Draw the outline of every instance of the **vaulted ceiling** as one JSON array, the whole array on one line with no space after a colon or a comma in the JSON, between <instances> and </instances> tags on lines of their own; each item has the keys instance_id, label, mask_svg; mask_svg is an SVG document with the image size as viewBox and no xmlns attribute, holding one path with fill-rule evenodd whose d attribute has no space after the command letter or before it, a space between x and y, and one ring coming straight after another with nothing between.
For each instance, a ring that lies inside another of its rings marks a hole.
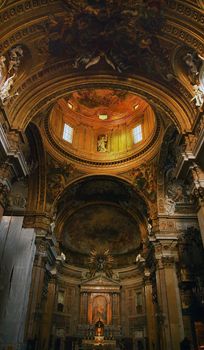
<instances>
[{"instance_id":1,"label":"vaulted ceiling","mask_svg":"<svg viewBox=\"0 0 204 350\"><path fill-rule=\"evenodd\" d=\"M30 156L36 163L32 170L34 175L28 202L28 211L51 212L54 204L59 210L59 226L63 243L67 248L76 252L78 248L72 246L71 238L62 238L68 226L74 227L72 215L82 215L84 220L80 230L88 231L90 241L92 236L89 229L85 229L87 217L90 222L100 218L102 212L106 211L103 200L92 203L87 196L85 212L81 213L81 204L76 208L75 213L68 212L73 202L66 198L70 186L74 188L74 183L90 174L104 175L115 175L134 183L141 192L139 197L150 203L150 210L155 210L156 201L157 165L164 136L169 127L175 129L181 135L193 129L200 111L196 104L193 86L198 78L197 72L193 68L202 66L204 53L203 36L203 27L204 17L202 0L138 0L134 1L112 0L1 0L0 5L0 31L1 35L0 50L0 87L1 99L9 130L16 130L21 136L22 144L25 143L25 130L31 146ZM140 144L133 144L132 129L139 123L143 124L144 138ZM74 127L74 138L73 145L62 139L64 122ZM125 209L112 202L108 202L110 214L105 215L112 222L112 216L123 215ZM106 140L106 152L101 152L97 147L101 136ZM139 209L137 218L130 218L136 221L141 236L140 220L141 210ZM62 212L60 206L64 200L66 204ZM62 218L67 225L60 227ZM99 188L107 185L105 179ZM195 67L191 68L193 56ZM126 207L126 216L131 216ZM118 226L111 229L117 232ZM102 236L105 228L101 227ZM84 253L86 249L84 240Z\"/></svg>"}]
</instances>

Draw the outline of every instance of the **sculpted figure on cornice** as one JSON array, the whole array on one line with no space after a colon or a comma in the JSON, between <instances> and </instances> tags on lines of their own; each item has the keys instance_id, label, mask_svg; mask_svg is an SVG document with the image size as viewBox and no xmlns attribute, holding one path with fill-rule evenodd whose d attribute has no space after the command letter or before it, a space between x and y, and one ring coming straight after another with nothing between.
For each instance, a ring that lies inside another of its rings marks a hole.
<instances>
[{"instance_id":1,"label":"sculpted figure on cornice","mask_svg":"<svg viewBox=\"0 0 204 350\"><path fill-rule=\"evenodd\" d=\"M12 93L11 95L10 91L12 88L17 75L17 73L21 64L23 56L23 51L22 47L19 45L10 50L8 53L8 59L4 56L0 56L0 97L3 104L5 104L6 103L8 99L12 97Z\"/></svg>"},{"instance_id":2,"label":"sculpted figure on cornice","mask_svg":"<svg viewBox=\"0 0 204 350\"><path fill-rule=\"evenodd\" d=\"M171 168L165 175L165 184L164 182L165 189L165 197L164 206L166 213L170 216L174 215L174 213L179 213L188 212L188 210L193 210L192 206L193 204L190 193L190 187L187 181L181 180L177 180L174 175L174 169L176 168Z\"/></svg>"},{"instance_id":3,"label":"sculpted figure on cornice","mask_svg":"<svg viewBox=\"0 0 204 350\"><path fill-rule=\"evenodd\" d=\"M183 60L185 64L185 68L189 82L190 82L193 88L194 97L193 97L191 101L195 101L195 105L198 107L202 107L204 100L204 57L194 51L189 51L184 55Z\"/></svg>"},{"instance_id":4,"label":"sculpted figure on cornice","mask_svg":"<svg viewBox=\"0 0 204 350\"><path fill-rule=\"evenodd\" d=\"M179 155L181 150L178 141L179 141L177 129L171 127L166 135L163 144L160 159L159 169L159 173L158 190L159 188L158 199L159 211L165 213L170 216L174 215L176 213L183 213L193 210L193 204L190 193L190 185L187 180L180 180L176 179L175 174L176 165L177 161L177 152Z\"/></svg>"},{"instance_id":5,"label":"sculpted figure on cornice","mask_svg":"<svg viewBox=\"0 0 204 350\"><path fill-rule=\"evenodd\" d=\"M26 177L24 180L16 181L13 185L12 183L12 187L8 197L8 201L7 208L9 210L25 210L26 208L27 201L28 195L28 180Z\"/></svg>"}]
</instances>

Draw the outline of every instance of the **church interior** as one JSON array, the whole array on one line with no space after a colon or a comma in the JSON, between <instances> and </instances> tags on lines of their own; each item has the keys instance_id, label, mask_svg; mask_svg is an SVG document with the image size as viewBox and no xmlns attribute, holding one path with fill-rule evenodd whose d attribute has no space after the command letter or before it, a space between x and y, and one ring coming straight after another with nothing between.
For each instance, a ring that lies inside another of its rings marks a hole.
<instances>
[{"instance_id":1,"label":"church interior","mask_svg":"<svg viewBox=\"0 0 204 350\"><path fill-rule=\"evenodd\" d=\"M0 350L204 350L204 96L204 0L0 0Z\"/></svg>"}]
</instances>

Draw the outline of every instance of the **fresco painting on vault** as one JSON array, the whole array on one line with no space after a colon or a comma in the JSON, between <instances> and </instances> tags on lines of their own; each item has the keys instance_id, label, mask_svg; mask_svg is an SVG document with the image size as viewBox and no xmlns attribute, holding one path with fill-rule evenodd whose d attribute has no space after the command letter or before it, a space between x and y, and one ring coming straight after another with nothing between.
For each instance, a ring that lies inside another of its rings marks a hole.
<instances>
[{"instance_id":1,"label":"fresco painting on vault","mask_svg":"<svg viewBox=\"0 0 204 350\"><path fill-rule=\"evenodd\" d=\"M153 74L159 74L168 80L170 65L168 59L168 51L162 47L158 36L164 23L163 11L165 6L165 1L160 0L156 1L136 1L136 3L129 1L107 1L93 2L87 1L81 2L70 0L65 0L63 6L66 12L64 16L49 16L46 26L46 30L48 37L47 42L41 42L38 49L41 54L46 53L52 56L69 56L73 63L74 69L88 69L101 63L120 73L127 70L134 69Z\"/></svg>"},{"instance_id":2,"label":"fresco painting on vault","mask_svg":"<svg viewBox=\"0 0 204 350\"><path fill-rule=\"evenodd\" d=\"M131 216L129 217L120 209L111 205L107 206L102 204L96 204L84 208L78 211L68 219L64 232L64 243L67 248L73 251L80 251L87 255L93 248L99 251L109 249L112 254L116 254L127 253L137 248L140 243L139 230L138 225ZM98 238L98 237L100 237L100 242Z\"/></svg>"}]
</instances>

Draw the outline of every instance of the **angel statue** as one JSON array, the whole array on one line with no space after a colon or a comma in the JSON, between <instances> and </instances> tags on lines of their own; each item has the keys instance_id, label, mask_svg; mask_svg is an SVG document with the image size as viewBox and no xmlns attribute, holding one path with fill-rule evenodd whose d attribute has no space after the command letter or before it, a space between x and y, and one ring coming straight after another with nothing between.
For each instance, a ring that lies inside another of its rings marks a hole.
<instances>
[{"instance_id":1,"label":"angel statue","mask_svg":"<svg viewBox=\"0 0 204 350\"><path fill-rule=\"evenodd\" d=\"M13 85L15 74L12 75L12 76L6 79L6 80L0 88L0 97L2 101L3 105L9 97L11 97L10 93L9 92Z\"/></svg>"},{"instance_id":2,"label":"angel statue","mask_svg":"<svg viewBox=\"0 0 204 350\"><path fill-rule=\"evenodd\" d=\"M0 56L0 89L6 79L7 71L5 63L6 59L5 56Z\"/></svg>"},{"instance_id":3,"label":"angel statue","mask_svg":"<svg viewBox=\"0 0 204 350\"><path fill-rule=\"evenodd\" d=\"M202 106L204 102L204 91L202 91L201 86L200 86L196 84L194 85L193 86L194 92L194 96L191 100L191 101L195 100L195 103L197 107L202 107Z\"/></svg>"}]
</instances>

